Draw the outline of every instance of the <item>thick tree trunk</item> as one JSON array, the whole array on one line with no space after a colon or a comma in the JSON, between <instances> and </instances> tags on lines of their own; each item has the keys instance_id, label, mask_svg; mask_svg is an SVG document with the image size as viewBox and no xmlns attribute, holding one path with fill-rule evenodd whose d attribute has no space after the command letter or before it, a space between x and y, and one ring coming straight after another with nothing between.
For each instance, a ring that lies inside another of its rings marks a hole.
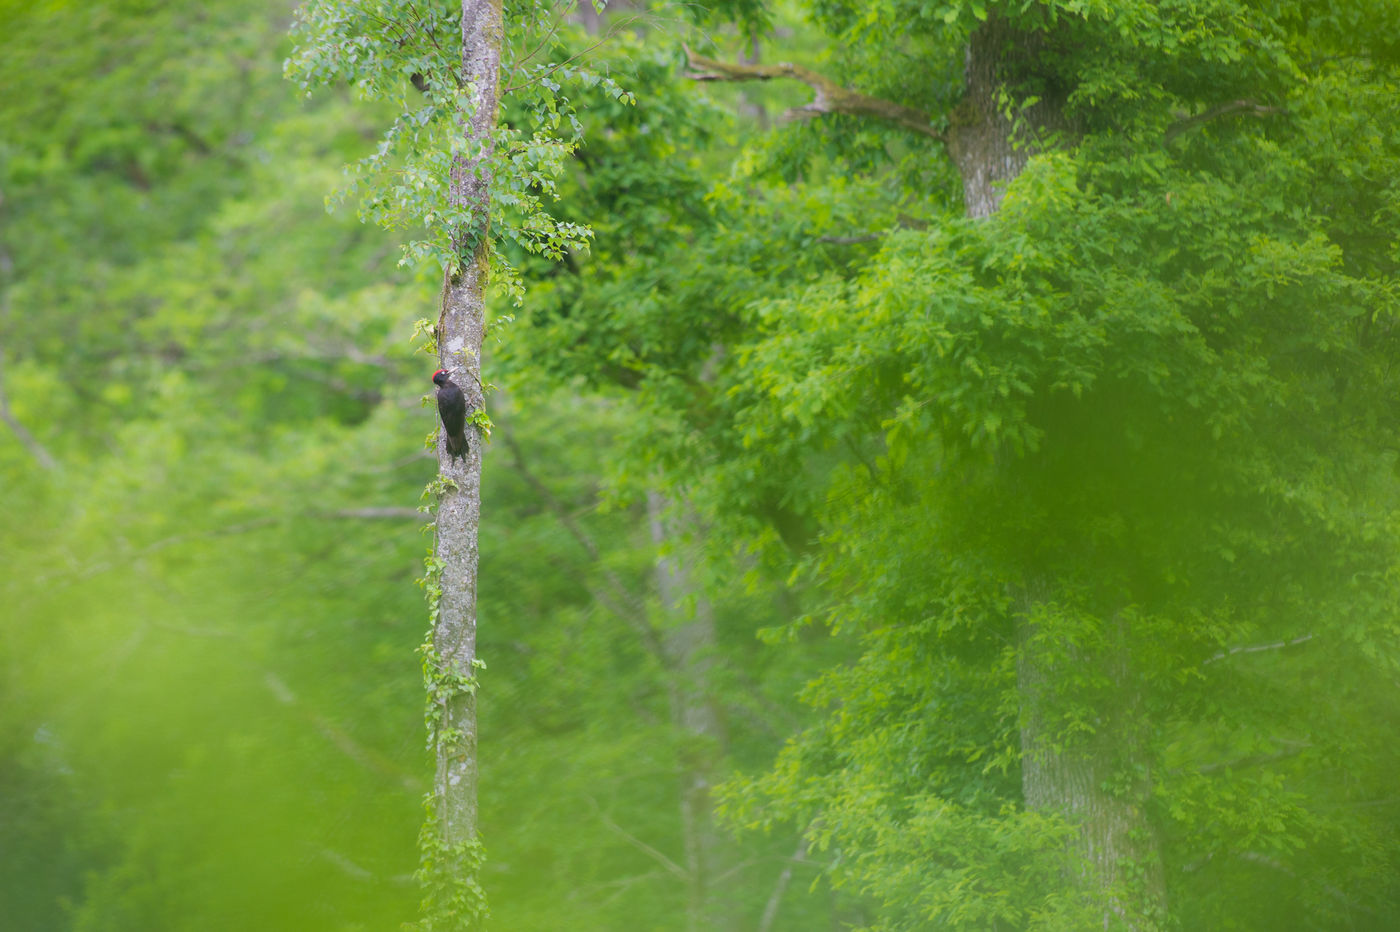
<instances>
[{"instance_id":1,"label":"thick tree trunk","mask_svg":"<svg viewBox=\"0 0 1400 932\"><path fill-rule=\"evenodd\" d=\"M1150 765L1144 749L1142 699L1131 678L1125 632L1118 621L1105 621L1111 627L1098 649L1066 647L1066 639L1041 630L1034 618L1038 598L1032 595L1023 602L1018 644L1017 681L1021 705L1022 789L1027 808L1063 816L1077 828L1067 870L1066 883L1079 889L1101 929L1157 930L1166 915L1165 879L1159 854L1157 838L1145 808L1151 792ZM1092 734L1067 734L1056 724L1066 722L1066 712L1081 718L1087 704ZM1088 691L1067 689L1065 684L1076 679L1094 679L1096 674L1101 684Z\"/></svg>"},{"instance_id":2,"label":"thick tree trunk","mask_svg":"<svg viewBox=\"0 0 1400 932\"><path fill-rule=\"evenodd\" d=\"M1055 683L1068 676L1062 644L1053 652L1043 651L1032 618L1036 605L1048 598L1043 586L1030 586L1022 593L1017 674L1021 705L1022 787L1026 807L1062 816L1078 827L1069 883L1077 887L1102 918L1102 928L1155 929L1165 914L1165 885L1155 834L1144 807L1150 788L1150 775L1140 739L1143 721L1140 698L1129 678L1130 648L1125 637L1109 638L1103 651L1074 655L1074 666L1092 665L1115 685L1092 698L1093 737L1066 741L1053 727L1064 699ZM1038 142L1050 133L1072 131L1056 100L1044 100L1022 114L1021 140L1012 139L1018 128L997 104L1001 88L1014 68L1031 63L1042 41L1040 36L1013 32L993 17L973 33L966 52L965 96L952 121L947 144L963 181L966 213L971 217L990 217L1000 208L1004 186L1024 169Z\"/></svg>"},{"instance_id":3,"label":"thick tree trunk","mask_svg":"<svg viewBox=\"0 0 1400 932\"><path fill-rule=\"evenodd\" d=\"M503 33L501 0L464 0L462 22L462 74L471 91L472 108L464 129L471 143L468 152L457 160L451 180L451 198L472 210L472 226L453 236L461 261L459 270L445 281L437 333L440 362L467 396L469 410L481 408L480 351L483 337L491 175L487 166L496 119ZM437 517L435 555L441 567L439 612L432 639L443 682L475 675L476 599L482 446L480 432L468 424L469 449L466 458L453 461L440 435L438 452L441 474L451 481L441 496ZM470 688L441 689L433 804L441 841L450 846L474 843L477 833L477 736L475 696Z\"/></svg>"},{"instance_id":4,"label":"thick tree trunk","mask_svg":"<svg viewBox=\"0 0 1400 932\"><path fill-rule=\"evenodd\" d=\"M655 575L661 606L668 620L662 645L665 664L672 680L669 691L672 723L682 741L680 803L685 862L688 878L687 929L691 932L724 928L725 924L713 885L722 842L711 815L710 790L726 739L723 715L711 696L709 681L714 664L715 628L712 604L696 588L683 561L675 557L658 557ZM670 538L665 521L666 504L659 492L648 493L648 514L652 539L659 547ZM687 618L686 600L694 596L694 616Z\"/></svg>"},{"instance_id":5,"label":"thick tree trunk","mask_svg":"<svg viewBox=\"0 0 1400 932\"><path fill-rule=\"evenodd\" d=\"M991 216L1000 207L1003 185L1018 175L1028 162L1029 152L1012 146L1012 123L998 110L997 103L1002 46L1007 37L989 22L973 34L966 53L964 100L954 113L948 140L949 149L963 181L966 213L971 217L979 218Z\"/></svg>"},{"instance_id":6,"label":"thick tree trunk","mask_svg":"<svg viewBox=\"0 0 1400 932\"><path fill-rule=\"evenodd\" d=\"M1019 128L1005 112L998 98L1014 65L1031 62L1043 41L1038 34L1012 31L993 16L971 35L965 58L964 97L951 116L947 137L949 150L963 181L966 214L975 218L989 217L1000 207L1004 185L1021 173L1039 143L1050 133L1070 129L1059 102L1044 95L1039 103L1020 114Z\"/></svg>"}]
</instances>

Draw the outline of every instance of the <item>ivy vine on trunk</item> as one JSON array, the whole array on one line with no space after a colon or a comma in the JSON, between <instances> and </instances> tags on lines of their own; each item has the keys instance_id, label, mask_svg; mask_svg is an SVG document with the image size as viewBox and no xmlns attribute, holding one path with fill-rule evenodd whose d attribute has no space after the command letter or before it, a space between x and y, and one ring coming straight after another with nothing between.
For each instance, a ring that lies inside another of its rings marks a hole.
<instances>
[{"instance_id":1,"label":"ivy vine on trunk","mask_svg":"<svg viewBox=\"0 0 1400 932\"><path fill-rule=\"evenodd\" d=\"M431 627L422 650L430 747L435 755L436 771L420 845L425 893L420 928L434 931L479 928L487 915L485 893L478 879L485 852L478 834L477 673L485 664L476 656L476 604L483 444L491 432L480 360L487 327L488 283L520 302L521 279L494 242L503 236L525 252L559 258L588 244L588 228L555 219L544 207L567 157L578 143L581 129L567 98L568 81L603 87L625 104L632 98L607 76L593 74L577 61L527 64L554 31L554 7L534 0L514 5L508 21L501 0L461 0L461 4L407 0L314 0L299 11L286 73L304 86L347 84L363 97L392 101L398 110L378 149L349 168L350 182L333 200L358 197L362 218L391 228L416 227L427 235L403 245L403 263L437 262L445 276L437 325L420 320L416 331L468 397L469 451L460 461L450 456L436 431L440 473L424 493L436 515L435 543L423 582L428 593ZM511 91L534 120L504 127L498 123L503 70L512 75ZM533 32L545 36L517 61L511 55Z\"/></svg>"}]
</instances>

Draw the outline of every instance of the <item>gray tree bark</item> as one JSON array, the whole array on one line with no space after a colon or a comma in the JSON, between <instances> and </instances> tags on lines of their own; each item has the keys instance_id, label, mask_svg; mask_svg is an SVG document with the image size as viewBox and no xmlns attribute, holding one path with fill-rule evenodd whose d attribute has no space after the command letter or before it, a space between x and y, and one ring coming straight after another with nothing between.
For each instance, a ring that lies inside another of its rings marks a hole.
<instances>
[{"instance_id":1,"label":"gray tree bark","mask_svg":"<svg viewBox=\"0 0 1400 932\"><path fill-rule=\"evenodd\" d=\"M1057 638L1044 639L1031 613L1048 598L1041 590L1024 593L1018 634L1017 683L1021 706L1022 786L1026 808L1061 815L1077 828L1065 881L1083 892L1102 929L1150 930L1159 928L1166 914L1166 885L1157 836L1146 809L1151 793L1151 772L1144 746L1145 716L1130 671L1126 632L1118 619L1107 619L1104 641L1094 649L1070 648ZM1066 735L1054 727L1070 709L1082 716L1087 705L1094 733ZM1088 697L1064 686L1087 669L1096 674L1102 685Z\"/></svg>"},{"instance_id":2,"label":"gray tree bark","mask_svg":"<svg viewBox=\"0 0 1400 932\"><path fill-rule=\"evenodd\" d=\"M1096 733L1090 738L1066 741L1051 726L1064 700L1055 678L1070 676L1061 647L1051 654L1038 648L1037 629L1030 619L1036 605L1053 597L1046 582L1037 582L1020 592L1017 676L1021 709L1022 787L1026 807L1062 816L1078 827L1068 882L1079 889L1099 914L1103 928L1157 929L1166 909L1165 883L1156 836L1144 806L1151 790L1150 769L1141 738L1145 712L1129 675L1131 646L1115 620L1104 620L1119 636L1107 637L1102 650L1074 654L1073 666L1091 665L1114 686L1091 697ZM1005 186L1022 172L1041 139L1057 132L1074 132L1056 100L1045 100L1023 113L1022 139L1013 139L1018 128L997 104L1011 66L1031 59L1042 40L1036 35L1012 32L992 16L972 34L966 52L965 95L952 120L947 142L963 183L967 216L990 217L1000 208ZM1125 784L1120 775L1136 775Z\"/></svg>"},{"instance_id":3,"label":"gray tree bark","mask_svg":"<svg viewBox=\"0 0 1400 932\"><path fill-rule=\"evenodd\" d=\"M1146 755L1137 739L1146 718L1126 673L1130 667L1131 647L1123 638L1111 649L1077 660L1110 671L1120 688L1101 698L1093 712L1100 728L1095 740L1063 748L1047 724L1054 719L1054 678L1065 673L1036 648L1036 632L1029 620L1035 605L1047 598L1030 585L1019 597L1021 620L1018 684L1021 699L1023 796L1027 807L1061 815L1080 828L1070 860L1081 866L1067 880L1101 908L1104 927L1155 928L1165 911L1165 888L1156 840L1142 803L1150 792L1149 777L1140 777L1129 790L1115 795L1104 787L1109 777L1123 773L1147 774ZM1064 114L1063 103L1052 95L1012 116L1003 110L1002 91L1016 74L1034 76L1035 60L1045 40L1040 33L1018 32L993 15L973 31L965 51L964 94L942 131L928 115L838 85L822 75L797 65L730 64L687 52L692 78L699 80L744 81L789 78L812 87L815 99L797 112L850 114L884 121L945 142L961 178L968 217L991 218L1001 206L1005 185L1022 173L1033 153L1053 143L1059 133L1072 138L1076 129ZM1130 872L1138 879L1130 885L1124 882Z\"/></svg>"},{"instance_id":4,"label":"gray tree bark","mask_svg":"<svg viewBox=\"0 0 1400 932\"><path fill-rule=\"evenodd\" d=\"M966 53L964 98L954 113L948 138L948 146L963 183L966 214L974 218L990 217L1000 207L1004 185L1018 175L1029 161L1029 151L1013 146L1011 121L997 108L997 97L1001 82L1002 47L1008 37L990 20L972 34Z\"/></svg>"},{"instance_id":5,"label":"gray tree bark","mask_svg":"<svg viewBox=\"0 0 1400 932\"><path fill-rule=\"evenodd\" d=\"M672 683L667 686L672 723L683 741L680 762L680 809L687 878L687 929L691 932L724 928L725 922L714 889L722 842L712 817L710 797L716 766L727 739L722 711L712 697L709 684L715 659L716 632L712 605L695 584L682 558L662 555L656 562L656 581L662 609L668 618L662 643L664 665ZM648 493L648 515L652 541L659 546L676 536L667 527L665 498L655 491ZM694 614L687 618L686 599L694 597Z\"/></svg>"},{"instance_id":6,"label":"gray tree bark","mask_svg":"<svg viewBox=\"0 0 1400 932\"><path fill-rule=\"evenodd\" d=\"M461 266L444 284L437 336L440 362L467 396L469 410L482 407L480 354L484 330L491 184L489 165L498 106L500 64L503 35L501 0L462 0L462 76L470 92L472 110L462 127L470 145L454 166L449 193L456 205L471 208L472 226L453 235ZM454 462L440 433L437 449L441 474L449 480L437 510L435 556L441 567L441 592L432 643L445 677L471 677L475 674L477 614L476 605L482 440L479 430L468 424L468 455ZM442 693L433 788L436 822L443 842L449 845L475 842L477 831L477 733L475 695L471 690L455 689Z\"/></svg>"},{"instance_id":7,"label":"gray tree bark","mask_svg":"<svg viewBox=\"0 0 1400 932\"><path fill-rule=\"evenodd\" d=\"M1057 132L1073 132L1058 100L1044 99L1019 114L1019 125L1005 112L999 99L1013 63L1028 62L1038 51L1044 39L1038 34L1014 32L993 15L972 33L965 53L964 96L952 114L946 141L963 183L966 215L975 218L989 217L1000 208L1005 185L1018 176L1045 139Z\"/></svg>"}]
</instances>

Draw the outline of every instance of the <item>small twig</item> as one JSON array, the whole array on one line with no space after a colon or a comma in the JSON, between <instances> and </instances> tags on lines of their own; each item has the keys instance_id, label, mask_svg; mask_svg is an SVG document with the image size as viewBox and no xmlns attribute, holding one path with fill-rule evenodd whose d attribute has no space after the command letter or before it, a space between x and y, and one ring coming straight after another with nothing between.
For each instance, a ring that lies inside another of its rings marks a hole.
<instances>
[{"instance_id":1,"label":"small twig","mask_svg":"<svg viewBox=\"0 0 1400 932\"><path fill-rule=\"evenodd\" d=\"M348 757L362 766L398 783L407 791L417 793L423 791L419 780L374 751L362 746L346 732L325 716L315 710L304 706L283 680L270 671L264 671L264 685L281 704L297 709L322 735Z\"/></svg>"},{"instance_id":2,"label":"small twig","mask_svg":"<svg viewBox=\"0 0 1400 932\"><path fill-rule=\"evenodd\" d=\"M7 396L3 387L3 367L0 365L0 421L4 422L20 442L45 470L52 471L58 469L58 462L46 448L12 413Z\"/></svg>"},{"instance_id":3,"label":"small twig","mask_svg":"<svg viewBox=\"0 0 1400 932\"><path fill-rule=\"evenodd\" d=\"M398 506L381 506L337 510L317 513L315 517L333 519L361 519L365 520L388 519L412 519L426 521L428 516L414 508Z\"/></svg>"},{"instance_id":4,"label":"small twig","mask_svg":"<svg viewBox=\"0 0 1400 932\"><path fill-rule=\"evenodd\" d=\"M359 509L344 509L336 511L268 516L205 531L181 533L166 537L108 560L68 572L52 573L40 577L35 581L41 583L57 578L87 579L115 569L120 566L140 559L171 547L198 540L246 533L259 530L284 521L302 517L330 519L406 519L410 517L426 521L426 516L414 509L403 507L384 506Z\"/></svg>"},{"instance_id":5,"label":"small twig","mask_svg":"<svg viewBox=\"0 0 1400 932\"><path fill-rule=\"evenodd\" d=\"M400 37L398 43L401 45L408 42L409 36L407 28L402 24L395 20L391 20L385 17L366 11L365 15L370 19L377 22L382 26L397 32Z\"/></svg>"},{"instance_id":6,"label":"small twig","mask_svg":"<svg viewBox=\"0 0 1400 932\"><path fill-rule=\"evenodd\" d=\"M36 582L45 582L55 578L65 578L86 579L111 570L122 564L134 561L167 548L193 540L239 534L257 530L279 522L279 518L265 517L208 531L176 534L156 541L148 545L121 555L117 558L64 573L52 573L37 578Z\"/></svg>"},{"instance_id":7,"label":"small twig","mask_svg":"<svg viewBox=\"0 0 1400 932\"><path fill-rule=\"evenodd\" d=\"M587 885L573 885L572 894L576 896L585 891L596 891L613 890L611 894L601 901L601 905L609 905L628 892L631 886L637 883L665 877L665 872L659 869L643 873Z\"/></svg>"},{"instance_id":8,"label":"small twig","mask_svg":"<svg viewBox=\"0 0 1400 932\"><path fill-rule=\"evenodd\" d=\"M408 6L416 21L416 25L420 31L424 33L441 54L446 58L446 54L437 40L435 33L432 29L425 27L422 15L418 11L416 5L410 1Z\"/></svg>"},{"instance_id":9,"label":"small twig","mask_svg":"<svg viewBox=\"0 0 1400 932\"><path fill-rule=\"evenodd\" d=\"M512 457L517 474L534 490L541 500L588 555L591 561L599 566L599 571L611 594L611 599L600 598L600 593L593 594L638 633L650 653L661 663L666 664L666 654L657 633L646 620L647 615L645 606L635 595L610 569L603 565L599 549L591 537L577 522L564 504L528 467L522 450L507 422L504 420L497 425L497 431Z\"/></svg>"},{"instance_id":10,"label":"small twig","mask_svg":"<svg viewBox=\"0 0 1400 932\"><path fill-rule=\"evenodd\" d=\"M569 58L554 65L547 70L531 76L528 80L521 84L508 86L501 91L502 97L531 85L595 50L608 41L622 28L629 25L642 17L638 15L616 23L596 42Z\"/></svg>"},{"instance_id":11,"label":"small twig","mask_svg":"<svg viewBox=\"0 0 1400 932\"><path fill-rule=\"evenodd\" d=\"M178 121L163 123L156 121L147 121L143 124L146 131L153 133L171 133L184 139L202 155L210 154L215 150L212 144L188 126Z\"/></svg>"},{"instance_id":12,"label":"small twig","mask_svg":"<svg viewBox=\"0 0 1400 932\"><path fill-rule=\"evenodd\" d=\"M683 881L688 880L689 874L672 860L655 848L628 832L614 821L606 814L593 797L588 795L587 799L604 825L637 849L650 856L669 872Z\"/></svg>"},{"instance_id":13,"label":"small twig","mask_svg":"<svg viewBox=\"0 0 1400 932\"><path fill-rule=\"evenodd\" d=\"M386 877L381 877L353 861L347 856L328 847L321 847L315 849L319 856L348 876L363 882L372 882L376 883L385 882L406 886L416 883L414 876L406 873L393 875Z\"/></svg>"},{"instance_id":14,"label":"small twig","mask_svg":"<svg viewBox=\"0 0 1400 932\"><path fill-rule=\"evenodd\" d=\"M1220 652L1203 661L1203 666L1226 658L1236 654L1252 653L1282 649L1304 643L1313 639L1315 635L1310 633L1290 640L1286 640L1259 645L1237 646Z\"/></svg>"},{"instance_id":15,"label":"small twig","mask_svg":"<svg viewBox=\"0 0 1400 932\"><path fill-rule=\"evenodd\" d=\"M555 35L562 20L562 17L556 17L551 23L549 29L537 45L527 54L513 63L515 68L521 67L538 53L550 39Z\"/></svg>"},{"instance_id":16,"label":"small twig","mask_svg":"<svg viewBox=\"0 0 1400 932\"><path fill-rule=\"evenodd\" d=\"M929 222L901 213L890 229L869 232L861 234L843 235L825 235L817 237L817 242L830 243L840 245L854 244L881 239L898 230L923 230L928 228Z\"/></svg>"}]
</instances>

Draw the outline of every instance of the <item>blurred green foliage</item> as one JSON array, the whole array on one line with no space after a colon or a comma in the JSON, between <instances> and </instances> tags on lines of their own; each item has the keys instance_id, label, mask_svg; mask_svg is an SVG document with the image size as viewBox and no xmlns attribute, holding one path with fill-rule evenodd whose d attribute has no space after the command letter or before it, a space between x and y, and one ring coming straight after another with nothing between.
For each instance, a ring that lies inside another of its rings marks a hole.
<instances>
[{"instance_id":1,"label":"blurred green foliage","mask_svg":"<svg viewBox=\"0 0 1400 932\"><path fill-rule=\"evenodd\" d=\"M518 243L499 246L528 288L526 302L488 342L496 438L486 457L480 601L482 814L494 927L511 930L682 928L697 921L688 900L680 783L712 749L674 721L673 674L615 602L619 584L663 635L689 620L658 599L644 499L658 490L684 506L691 530L659 549L686 562L717 633L705 691L723 711L724 837L706 916L715 928L754 928L781 890L774 929L1082 928L1087 914L1066 879L1066 822L1023 805L1016 585L1046 579L1038 646L1067 672L1051 685L1059 737L1070 747L1116 699L1112 679L1077 657L1126 650L1138 697L1172 928L1390 929L1397 923L1396 678L1396 219L1400 214L1395 11L1389 3L816 3L772 10L748 1L684 9L722 48L810 62L848 85L941 115L958 99L963 41L988 14L1045 34L1013 95L1056 94L1076 123L1076 144L1033 158L993 220L963 220L958 179L940 144L849 116L780 122L794 88L700 87L686 81L671 9L615 34L595 53L636 105L601 84L571 101L584 142L559 180L552 216L593 231L591 248L550 262ZM427 775L418 666L424 518L413 510L434 469L423 451L431 361L413 349L413 321L432 316L437 274L400 271L393 239L322 205L393 117L379 103L326 94L307 104L282 77L292 5L268 0L165 4L0 4L0 537L0 910L20 930L385 930L415 915L415 840ZM567 26L540 57L560 61L595 41ZM505 104L503 118L525 123L540 95ZM1267 109L1192 120L1236 99Z\"/></svg>"},{"instance_id":2,"label":"blurred green foliage","mask_svg":"<svg viewBox=\"0 0 1400 932\"><path fill-rule=\"evenodd\" d=\"M436 422L420 404L433 364L411 344L414 320L434 314L436 276L398 272L394 240L323 203L377 136L386 112L342 95L303 102L281 75L292 5L255 1L215 4L7 5L0 80L16 89L0 106L0 247L3 251L3 389L8 412L33 438L0 429L4 626L0 630L0 787L6 806L0 825L0 896L7 922L24 929L388 929L415 916L419 804L428 776L415 649L427 620L417 580L430 539L416 505L433 468L422 444ZM677 754L659 670L624 623L593 600L602 572L624 581L648 605L654 549L634 507L598 508L610 448L597 440L624 432L628 409L612 400L525 377L492 413L514 436L530 477L494 448L487 471L480 606L488 701L483 703L483 815L496 920L502 928L669 926L683 911L684 886L636 841L680 858ZM772 717L800 680L755 657L734 689L756 724L733 732L757 762L776 742ZM758 841L733 857L756 859L744 908L758 911L792 844ZM747 651L755 613L771 624L770 609L734 599L720 609L727 645ZM598 545L595 559L565 528L531 483L543 483Z\"/></svg>"}]
</instances>

